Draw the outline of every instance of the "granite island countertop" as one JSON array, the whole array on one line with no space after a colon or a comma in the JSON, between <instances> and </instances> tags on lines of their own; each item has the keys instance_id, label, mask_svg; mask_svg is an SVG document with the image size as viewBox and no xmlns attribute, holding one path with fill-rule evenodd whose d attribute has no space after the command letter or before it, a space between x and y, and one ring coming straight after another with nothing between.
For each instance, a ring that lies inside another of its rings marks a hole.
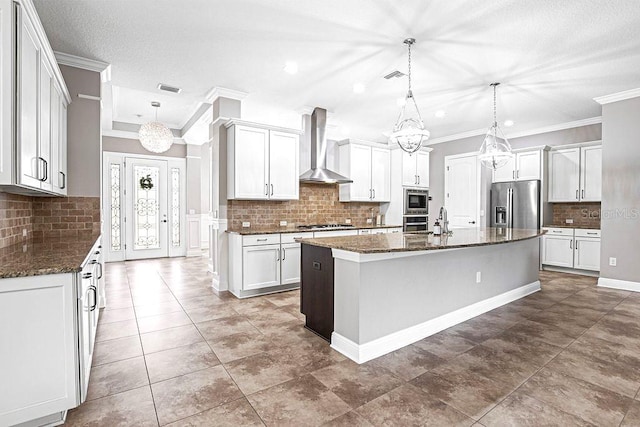
<instances>
[{"instance_id":1,"label":"granite island countertop","mask_svg":"<svg viewBox=\"0 0 640 427\"><path fill-rule=\"evenodd\" d=\"M449 236L435 236L429 232L421 232L369 235L295 239L301 243L364 254L448 249L473 247L508 243L535 238L542 235L546 232L541 230L492 228L478 229L474 228L455 229Z\"/></svg>"},{"instance_id":2,"label":"granite island countertop","mask_svg":"<svg viewBox=\"0 0 640 427\"><path fill-rule=\"evenodd\" d=\"M246 235L289 233L315 232L316 231L320 232L325 231L353 230L370 229L402 228L402 225L365 225L363 226L341 226L324 228L304 229L300 229L295 226L279 227L275 226L269 227L258 227L242 228L232 227L226 230L227 233Z\"/></svg>"},{"instance_id":3,"label":"granite island countertop","mask_svg":"<svg viewBox=\"0 0 640 427\"><path fill-rule=\"evenodd\" d=\"M101 235L94 235L86 238L52 238L44 242L34 242L29 240L0 249L0 278L7 278L66 273L72 273L81 271L81 265L88 255L92 247Z\"/></svg>"}]
</instances>

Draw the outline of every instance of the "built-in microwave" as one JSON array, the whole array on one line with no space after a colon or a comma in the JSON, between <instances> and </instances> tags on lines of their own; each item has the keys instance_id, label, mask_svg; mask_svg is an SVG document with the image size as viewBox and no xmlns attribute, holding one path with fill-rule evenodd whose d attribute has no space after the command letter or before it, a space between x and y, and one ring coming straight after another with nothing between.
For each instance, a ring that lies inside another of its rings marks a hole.
<instances>
[{"instance_id":1,"label":"built-in microwave","mask_svg":"<svg viewBox=\"0 0 640 427\"><path fill-rule=\"evenodd\" d=\"M428 225L428 216L420 215L404 215L403 218L403 232L427 231Z\"/></svg>"},{"instance_id":2,"label":"built-in microwave","mask_svg":"<svg viewBox=\"0 0 640 427\"><path fill-rule=\"evenodd\" d=\"M405 188L404 203L404 215L428 215L429 194L428 190Z\"/></svg>"}]
</instances>

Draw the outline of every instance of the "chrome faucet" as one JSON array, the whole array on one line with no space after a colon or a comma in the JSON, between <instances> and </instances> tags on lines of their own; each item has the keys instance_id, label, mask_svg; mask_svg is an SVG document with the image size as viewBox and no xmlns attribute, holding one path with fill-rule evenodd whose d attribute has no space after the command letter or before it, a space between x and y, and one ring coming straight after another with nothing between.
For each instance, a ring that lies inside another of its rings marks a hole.
<instances>
[{"instance_id":1,"label":"chrome faucet","mask_svg":"<svg viewBox=\"0 0 640 427\"><path fill-rule=\"evenodd\" d=\"M444 236L450 232L448 226L449 223L447 217L447 211L445 207L441 207L439 212L439 216L438 219L441 225L441 232Z\"/></svg>"}]
</instances>

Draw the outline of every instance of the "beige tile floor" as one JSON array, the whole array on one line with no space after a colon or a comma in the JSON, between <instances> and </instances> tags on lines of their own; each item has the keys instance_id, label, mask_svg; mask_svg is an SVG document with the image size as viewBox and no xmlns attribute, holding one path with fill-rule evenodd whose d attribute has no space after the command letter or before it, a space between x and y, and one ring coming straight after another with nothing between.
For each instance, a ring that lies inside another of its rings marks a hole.
<instances>
[{"instance_id":1,"label":"beige tile floor","mask_svg":"<svg viewBox=\"0 0 640 427\"><path fill-rule=\"evenodd\" d=\"M307 425L361 426L380 425L514 425L566 425L640 426L640 294L596 288L594 278L555 273L541 272L542 291L360 366L330 349L327 343L304 329L297 291L243 300L213 293L203 258L180 258L108 264L106 271L108 308L101 313L88 397L85 403L68 414L67 425L141 426L170 425L174 426Z\"/></svg>"}]
</instances>

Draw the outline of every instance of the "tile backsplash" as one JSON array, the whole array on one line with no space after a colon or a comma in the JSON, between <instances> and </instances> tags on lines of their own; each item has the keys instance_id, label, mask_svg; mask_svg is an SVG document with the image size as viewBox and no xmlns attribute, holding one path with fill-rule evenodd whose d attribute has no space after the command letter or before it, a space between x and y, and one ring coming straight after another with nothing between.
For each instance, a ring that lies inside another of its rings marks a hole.
<instances>
[{"instance_id":1,"label":"tile backsplash","mask_svg":"<svg viewBox=\"0 0 640 427\"><path fill-rule=\"evenodd\" d=\"M42 241L49 238L57 238L62 237L69 238L91 236L100 232L100 201L98 197L31 197L0 192L0 249L27 239L35 241ZM23 237L23 230L27 229L27 236Z\"/></svg>"},{"instance_id":2,"label":"tile backsplash","mask_svg":"<svg viewBox=\"0 0 640 427\"><path fill-rule=\"evenodd\" d=\"M33 229L33 211L31 197L0 192L0 249L19 242L31 236ZM27 230L27 237L23 237L23 229Z\"/></svg>"},{"instance_id":3,"label":"tile backsplash","mask_svg":"<svg viewBox=\"0 0 640 427\"><path fill-rule=\"evenodd\" d=\"M599 229L600 227L601 203L597 202L584 202L582 203L553 203L553 223L548 225L570 225ZM567 224L565 219L573 219L573 224Z\"/></svg>"},{"instance_id":4,"label":"tile backsplash","mask_svg":"<svg viewBox=\"0 0 640 427\"><path fill-rule=\"evenodd\" d=\"M300 224L344 223L349 217L354 225L365 225L367 218L375 217L380 211L380 203L366 203L354 202L344 203L339 201L339 185L300 183L300 200L282 201L260 201L228 200L227 215L230 228L241 228L242 222L249 221L252 227L278 227L281 220L286 220L289 225Z\"/></svg>"}]
</instances>

